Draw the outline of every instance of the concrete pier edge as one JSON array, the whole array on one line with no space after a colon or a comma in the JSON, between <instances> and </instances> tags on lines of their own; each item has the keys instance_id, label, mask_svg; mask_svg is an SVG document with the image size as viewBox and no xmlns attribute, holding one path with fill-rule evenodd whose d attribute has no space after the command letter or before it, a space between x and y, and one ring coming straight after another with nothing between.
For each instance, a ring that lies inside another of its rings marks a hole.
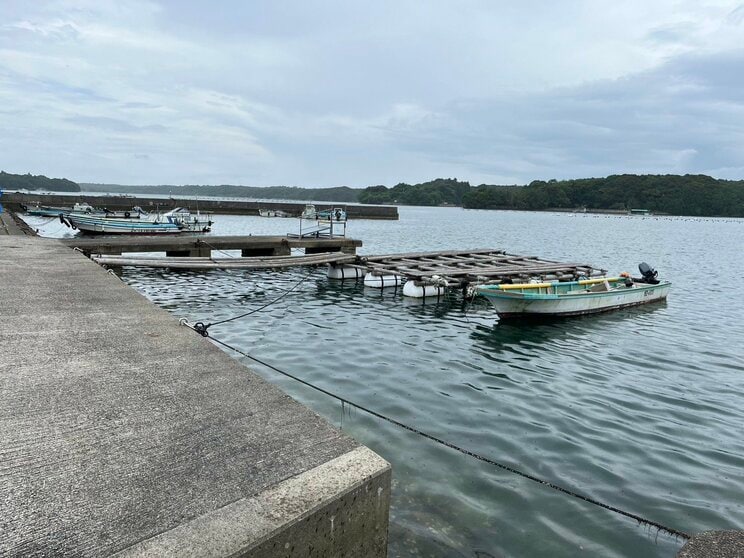
<instances>
[{"instance_id":1,"label":"concrete pier edge","mask_svg":"<svg viewBox=\"0 0 744 558\"><path fill-rule=\"evenodd\" d=\"M117 558L170 557L272 556L275 550L283 556L331 556L339 553L345 556L383 556L386 551L391 468L387 462L365 447L359 447L341 456L285 481L253 497L242 499L112 555ZM345 517L339 513L339 500L350 499L358 503L359 513Z\"/></svg>"},{"instance_id":2,"label":"concrete pier edge","mask_svg":"<svg viewBox=\"0 0 744 558\"><path fill-rule=\"evenodd\" d=\"M740 530L720 530L702 532L692 536L680 550L676 558L744 558L744 531Z\"/></svg>"}]
</instances>

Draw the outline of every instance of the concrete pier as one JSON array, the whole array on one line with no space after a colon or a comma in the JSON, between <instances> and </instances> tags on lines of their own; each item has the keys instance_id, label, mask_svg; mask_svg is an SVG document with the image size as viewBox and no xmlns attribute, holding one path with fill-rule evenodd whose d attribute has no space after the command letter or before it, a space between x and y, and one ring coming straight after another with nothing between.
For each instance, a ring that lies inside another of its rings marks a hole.
<instances>
[{"instance_id":1,"label":"concrete pier","mask_svg":"<svg viewBox=\"0 0 744 558\"><path fill-rule=\"evenodd\" d=\"M5 556L385 556L391 474L389 464L192 331L84 256L52 239L0 235L0 555Z\"/></svg>"},{"instance_id":2,"label":"concrete pier","mask_svg":"<svg viewBox=\"0 0 744 558\"><path fill-rule=\"evenodd\" d=\"M0 235L22 235L26 234L34 236L36 233L22 220L13 214L5 211L0 211Z\"/></svg>"},{"instance_id":3,"label":"concrete pier","mask_svg":"<svg viewBox=\"0 0 744 558\"><path fill-rule=\"evenodd\" d=\"M709 531L700 533L695 535L685 544L677 555L677 558L744 558L744 531Z\"/></svg>"}]
</instances>

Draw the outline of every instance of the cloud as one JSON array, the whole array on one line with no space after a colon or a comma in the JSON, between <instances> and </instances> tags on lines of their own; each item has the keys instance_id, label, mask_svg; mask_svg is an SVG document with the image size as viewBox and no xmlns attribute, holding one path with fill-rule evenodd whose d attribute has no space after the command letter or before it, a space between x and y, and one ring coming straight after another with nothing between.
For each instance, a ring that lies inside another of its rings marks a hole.
<instances>
[{"instance_id":1,"label":"cloud","mask_svg":"<svg viewBox=\"0 0 744 558\"><path fill-rule=\"evenodd\" d=\"M435 0L426 5L386 0L362 6L340 2L290 3L227 1L207 10L200 2L170 1L53 0L45 2L0 4L0 166L7 171L38 172L85 181L148 183L198 182L360 186L454 175L475 182L528 182L533 179L597 175L620 172L705 172L734 179L742 176L742 52L739 48L744 6L722 0L619 3L601 0L552 3L497 4L476 0L456 4Z\"/></svg>"},{"instance_id":2,"label":"cloud","mask_svg":"<svg viewBox=\"0 0 744 558\"><path fill-rule=\"evenodd\" d=\"M731 178L742 178L736 171L744 166L744 154L739 147L744 139L744 76L738 70L744 63L744 50L720 54L679 56L656 68L620 79L602 81L519 96L510 96L454 103L442 111L451 125L438 144L430 141L431 131L425 127L420 135L410 134L399 147L447 160L461 168L472 169L486 181L523 182L530 178L565 178L579 176L595 176L626 172L659 173L687 173L704 172Z\"/></svg>"}]
</instances>

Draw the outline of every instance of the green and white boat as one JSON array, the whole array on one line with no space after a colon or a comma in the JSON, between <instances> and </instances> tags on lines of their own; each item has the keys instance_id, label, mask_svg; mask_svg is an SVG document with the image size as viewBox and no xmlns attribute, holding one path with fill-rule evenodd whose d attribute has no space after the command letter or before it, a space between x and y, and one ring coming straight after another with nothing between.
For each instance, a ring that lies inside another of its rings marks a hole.
<instances>
[{"instance_id":1,"label":"green and white boat","mask_svg":"<svg viewBox=\"0 0 744 558\"><path fill-rule=\"evenodd\" d=\"M493 306L501 319L515 318L572 316L602 312L659 301L666 299L671 287L671 282L656 279L657 272L644 263L639 266L642 278L632 278L627 274L617 277L606 277L564 282L560 281L532 283L485 285L477 287L477 293L487 298Z\"/></svg>"}]
</instances>

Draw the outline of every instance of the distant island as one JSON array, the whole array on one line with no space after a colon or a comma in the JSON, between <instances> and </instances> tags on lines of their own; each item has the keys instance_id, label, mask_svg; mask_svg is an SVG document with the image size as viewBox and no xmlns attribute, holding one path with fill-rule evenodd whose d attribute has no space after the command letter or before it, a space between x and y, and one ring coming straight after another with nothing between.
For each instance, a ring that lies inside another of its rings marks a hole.
<instances>
[{"instance_id":1,"label":"distant island","mask_svg":"<svg viewBox=\"0 0 744 558\"><path fill-rule=\"evenodd\" d=\"M0 171L0 189L38 191L38 190L54 192L77 192L81 191L80 186L76 183L67 179L51 178L41 175L23 174L25 175L12 174Z\"/></svg>"},{"instance_id":2,"label":"distant island","mask_svg":"<svg viewBox=\"0 0 744 558\"><path fill-rule=\"evenodd\" d=\"M350 203L434 206L457 206L474 209L625 211L640 209L673 215L744 217L744 180L735 181L718 179L705 175L612 175L607 177L564 180L534 181L527 185L473 185L453 178L442 178L417 184L400 183L392 187L380 185L357 189L348 187L320 188L304 188L284 186L254 187L235 185L163 185L139 186L108 184L77 183L64 179L51 179L44 176L18 175L0 172L0 188L35 190L105 192L183 196L231 197Z\"/></svg>"}]
</instances>

